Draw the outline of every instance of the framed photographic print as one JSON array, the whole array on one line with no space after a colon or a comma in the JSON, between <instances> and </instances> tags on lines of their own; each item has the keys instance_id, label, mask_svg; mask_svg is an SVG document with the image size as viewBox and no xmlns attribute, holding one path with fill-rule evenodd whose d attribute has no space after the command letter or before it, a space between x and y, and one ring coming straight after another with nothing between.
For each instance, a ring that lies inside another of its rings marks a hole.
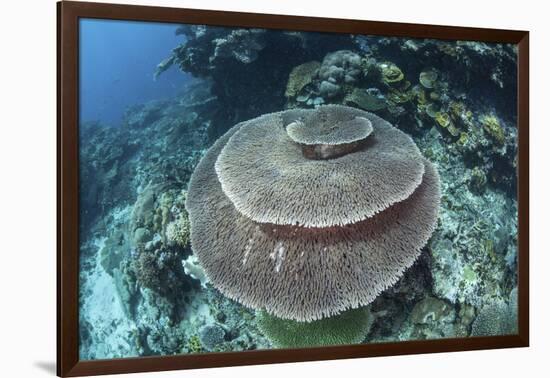
<instances>
[{"instance_id":1,"label":"framed photographic print","mask_svg":"<svg viewBox=\"0 0 550 378\"><path fill-rule=\"evenodd\" d=\"M512 347L528 346L528 172L528 32L166 8L62 1L58 7L58 376L71 376Z\"/></svg>"}]
</instances>

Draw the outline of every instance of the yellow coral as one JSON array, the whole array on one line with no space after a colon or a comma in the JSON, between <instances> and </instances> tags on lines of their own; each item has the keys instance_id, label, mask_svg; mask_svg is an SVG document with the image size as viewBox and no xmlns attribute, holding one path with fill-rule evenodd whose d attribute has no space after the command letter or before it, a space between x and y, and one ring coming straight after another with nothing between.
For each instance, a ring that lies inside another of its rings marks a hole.
<instances>
[{"instance_id":1,"label":"yellow coral","mask_svg":"<svg viewBox=\"0 0 550 378\"><path fill-rule=\"evenodd\" d=\"M451 115L455 117L455 118L459 118L461 117L463 113L465 113L466 108L463 102L453 101L450 105Z\"/></svg>"},{"instance_id":2,"label":"yellow coral","mask_svg":"<svg viewBox=\"0 0 550 378\"><path fill-rule=\"evenodd\" d=\"M484 129L491 138L500 144L504 144L505 140L505 134L503 129L498 118L495 115L492 114L488 115L484 115L479 118Z\"/></svg>"},{"instance_id":3,"label":"yellow coral","mask_svg":"<svg viewBox=\"0 0 550 378\"><path fill-rule=\"evenodd\" d=\"M409 102L413 96L412 92L410 91L406 92L393 89L394 90L391 90L388 96L389 100L397 104Z\"/></svg>"},{"instance_id":4,"label":"yellow coral","mask_svg":"<svg viewBox=\"0 0 550 378\"><path fill-rule=\"evenodd\" d=\"M169 223L166 228L166 239L168 243L173 245L177 245L181 247L185 247L189 243L190 237L190 224L187 216L181 216L177 219Z\"/></svg>"},{"instance_id":5,"label":"yellow coral","mask_svg":"<svg viewBox=\"0 0 550 378\"><path fill-rule=\"evenodd\" d=\"M446 128L449 126L450 122L450 118L448 114L444 112L436 112L435 117L435 119L440 126L444 128Z\"/></svg>"},{"instance_id":6,"label":"yellow coral","mask_svg":"<svg viewBox=\"0 0 550 378\"><path fill-rule=\"evenodd\" d=\"M319 67L320 67L320 63L316 61L312 61L300 65L293 68L289 75L286 89L285 96L290 98L296 96L305 86L311 82L313 78L316 74Z\"/></svg>"},{"instance_id":7,"label":"yellow coral","mask_svg":"<svg viewBox=\"0 0 550 378\"><path fill-rule=\"evenodd\" d=\"M461 131L459 139L457 142L459 145L463 146L467 143L468 139L468 137L467 133Z\"/></svg>"},{"instance_id":8,"label":"yellow coral","mask_svg":"<svg viewBox=\"0 0 550 378\"><path fill-rule=\"evenodd\" d=\"M460 135L460 132L456 127L452 121L449 121L449 125L447 126L447 130L452 136L456 137Z\"/></svg>"},{"instance_id":9,"label":"yellow coral","mask_svg":"<svg viewBox=\"0 0 550 378\"><path fill-rule=\"evenodd\" d=\"M203 351L203 348L198 335L194 335L190 337L188 344L188 348L190 353L199 353Z\"/></svg>"},{"instance_id":10,"label":"yellow coral","mask_svg":"<svg viewBox=\"0 0 550 378\"><path fill-rule=\"evenodd\" d=\"M430 93L430 99L434 101L436 101L440 99L440 94L437 92L434 91Z\"/></svg>"},{"instance_id":11,"label":"yellow coral","mask_svg":"<svg viewBox=\"0 0 550 378\"><path fill-rule=\"evenodd\" d=\"M390 84L398 82L404 79L404 75L400 68L395 65L394 63L390 62L384 62L379 65L382 77L382 81L386 84Z\"/></svg>"},{"instance_id":12,"label":"yellow coral","mask_svg":"<svg viewBox=\"0 0 550 378\"><path fill-rule=\"evenodd\" d=\"M426 94L423 88L419 86L415 86L413 89L413 93L416 97L418 104L423 105L425 105L427 102Z\"/></svg>"}]
</instances>

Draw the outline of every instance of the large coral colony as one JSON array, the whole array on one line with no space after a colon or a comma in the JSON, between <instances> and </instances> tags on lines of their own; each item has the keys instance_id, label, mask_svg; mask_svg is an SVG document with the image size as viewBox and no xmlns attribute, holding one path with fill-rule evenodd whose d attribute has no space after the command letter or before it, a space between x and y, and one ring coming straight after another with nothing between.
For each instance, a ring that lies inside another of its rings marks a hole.
<instances>
[{"instance_id":1,"label":"large coral colony","mask_svg":"<svg viewBox=\"0 0 550 378\"><path fill-rule=\"evenodd\" d=\"M192 246L213 284L224 294L244 304L281 318L306 322L334 316L349 309L368 305L382 291L393 284L416 259L435 227L439 202L439 177L433 166L423 158L410 138L373 114L347 107L328 105L312 110L292 110L266 115L238 125L217 141L199 164L191 178L186 205L190 216ZM261 326L269 336L271 322L263 321ZM351 332L352 340L361 340Z\"/></svg>"},{"instance_id":2,"label":"large coral colony","mask_svg":"<svg viewBox=\"0 0 550 378\"><path fill-rule=\"evenodd\" d=\"M516 191L515 69L517 52L510 45L227 28L185 25L176 31L186 39L157 67L156 78L173 65L195 77L178 97L129 107L121 127L106 127L96 122L81 123L81 187L80 354L83 359L315 346L436 338L510 334L517 332Z\"/></svg>"}]
</instances>

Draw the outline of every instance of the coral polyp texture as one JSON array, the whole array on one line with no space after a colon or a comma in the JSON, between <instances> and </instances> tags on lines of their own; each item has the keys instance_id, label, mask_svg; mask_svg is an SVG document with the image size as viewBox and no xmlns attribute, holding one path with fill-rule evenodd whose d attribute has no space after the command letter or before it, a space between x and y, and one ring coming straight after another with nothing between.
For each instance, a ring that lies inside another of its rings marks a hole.
<instances>
[{"instance_id":1,"label":"coral polyp texture","mask_svg":"<svg viewBox=\"0 0 550 378\"><path fill-rule=\"evenodd\" d=\"M190 180L186 206L189 213L192 247L212 284L225 295L249 307L262 309L279 318L301 321L314 321L369 304L384 290L393 285L414 262L436 226L440 197L438 173L432 164L423 158L411 138L374 114L343 106L332 105L310 110L293 110L269 114L238 124L216 141L197 166ZM311 154L310 145L298 143L290 135L288 125L299 125L302 134L315 141L304 129L320 133L318 140L324 143L328 134L333 136L328 154ZM349 133L362 142L350 146ZM335 155L330 147L348 145Z\"/></svg>"},{"instance_id":2,"label":"coral polyp texture","mask_svg":"<svg viewBox=\"0 0 550 378\"><path fill-rule=\"evenodd\" d=\"M296 110L265 115L241 126L239 132L227 142L216 161L215 168L224 193L240 213L256 222L309 227L344 226L364 220L396 203L409 197L422 181L425 165L422 156L411 138L377 116L355 109L332 105L312 110ZM297 122L306 122L318 112L325 112L329 109L336 112L348 109L341 117L337 124L344 128L354 117L363 117L372 123L373 133L352 153L346 153L338 158L326 158L344 148L349 148L348 144L312 145L303 146L293 141L284 126Z\"/></svg>"},{"instance_id":3,"label":"coral polyp texture","mask_svg":"<svg viewBox=\"0 0 550 378\"><path fill-rule=\"evenodd\" d=\"M258 325L262 333L266 335L274 346L280 348L301 348L362 343L365 339L371 328L374 318L367 307L362 307L357 309L349 310L337 316L332 317L310 322L301 322L285 319L281 319L270 315L264 311L259 312L257 318Z\"/></svg>"},{"instance_id":4,"label":"coral polyp texture","mask_svg":"<svg viewBox=\"0 0 550 378\"><path fill-rule=\"evenodd\" d=\"M308 145L335 145L355 142L366 138L371 133L373 129L371 121L364 117L350 117L347 110L333 106L321 107L317 112L305 112L295 113L295 115L304 114L302 118L298 117L295 121L286 126L286 131L289 137L296 143Z\"/></svg>"}]
</instances>

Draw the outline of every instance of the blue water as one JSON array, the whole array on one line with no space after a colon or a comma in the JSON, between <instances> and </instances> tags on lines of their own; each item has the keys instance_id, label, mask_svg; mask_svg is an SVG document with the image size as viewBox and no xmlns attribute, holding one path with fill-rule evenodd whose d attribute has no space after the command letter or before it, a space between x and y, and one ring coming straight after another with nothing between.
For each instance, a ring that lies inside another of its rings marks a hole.
<instances>
[{"instance_id":1,"label":"blue water","mask_svg":"<svg viewBox=\"0 0 550 378\"><path fill-rule=\"evenodd\" d=\"M190 76L172 67L154 82L153 76L156 66L170 54L171 49L180 44L184 37L175 35L177 24L108 20L82 19L80 25L80 121L92 121L96 120L108 125L119 125L125 110L128 106L152 100L172 97L179 92Z\"/></svg>"}]
</instances>

